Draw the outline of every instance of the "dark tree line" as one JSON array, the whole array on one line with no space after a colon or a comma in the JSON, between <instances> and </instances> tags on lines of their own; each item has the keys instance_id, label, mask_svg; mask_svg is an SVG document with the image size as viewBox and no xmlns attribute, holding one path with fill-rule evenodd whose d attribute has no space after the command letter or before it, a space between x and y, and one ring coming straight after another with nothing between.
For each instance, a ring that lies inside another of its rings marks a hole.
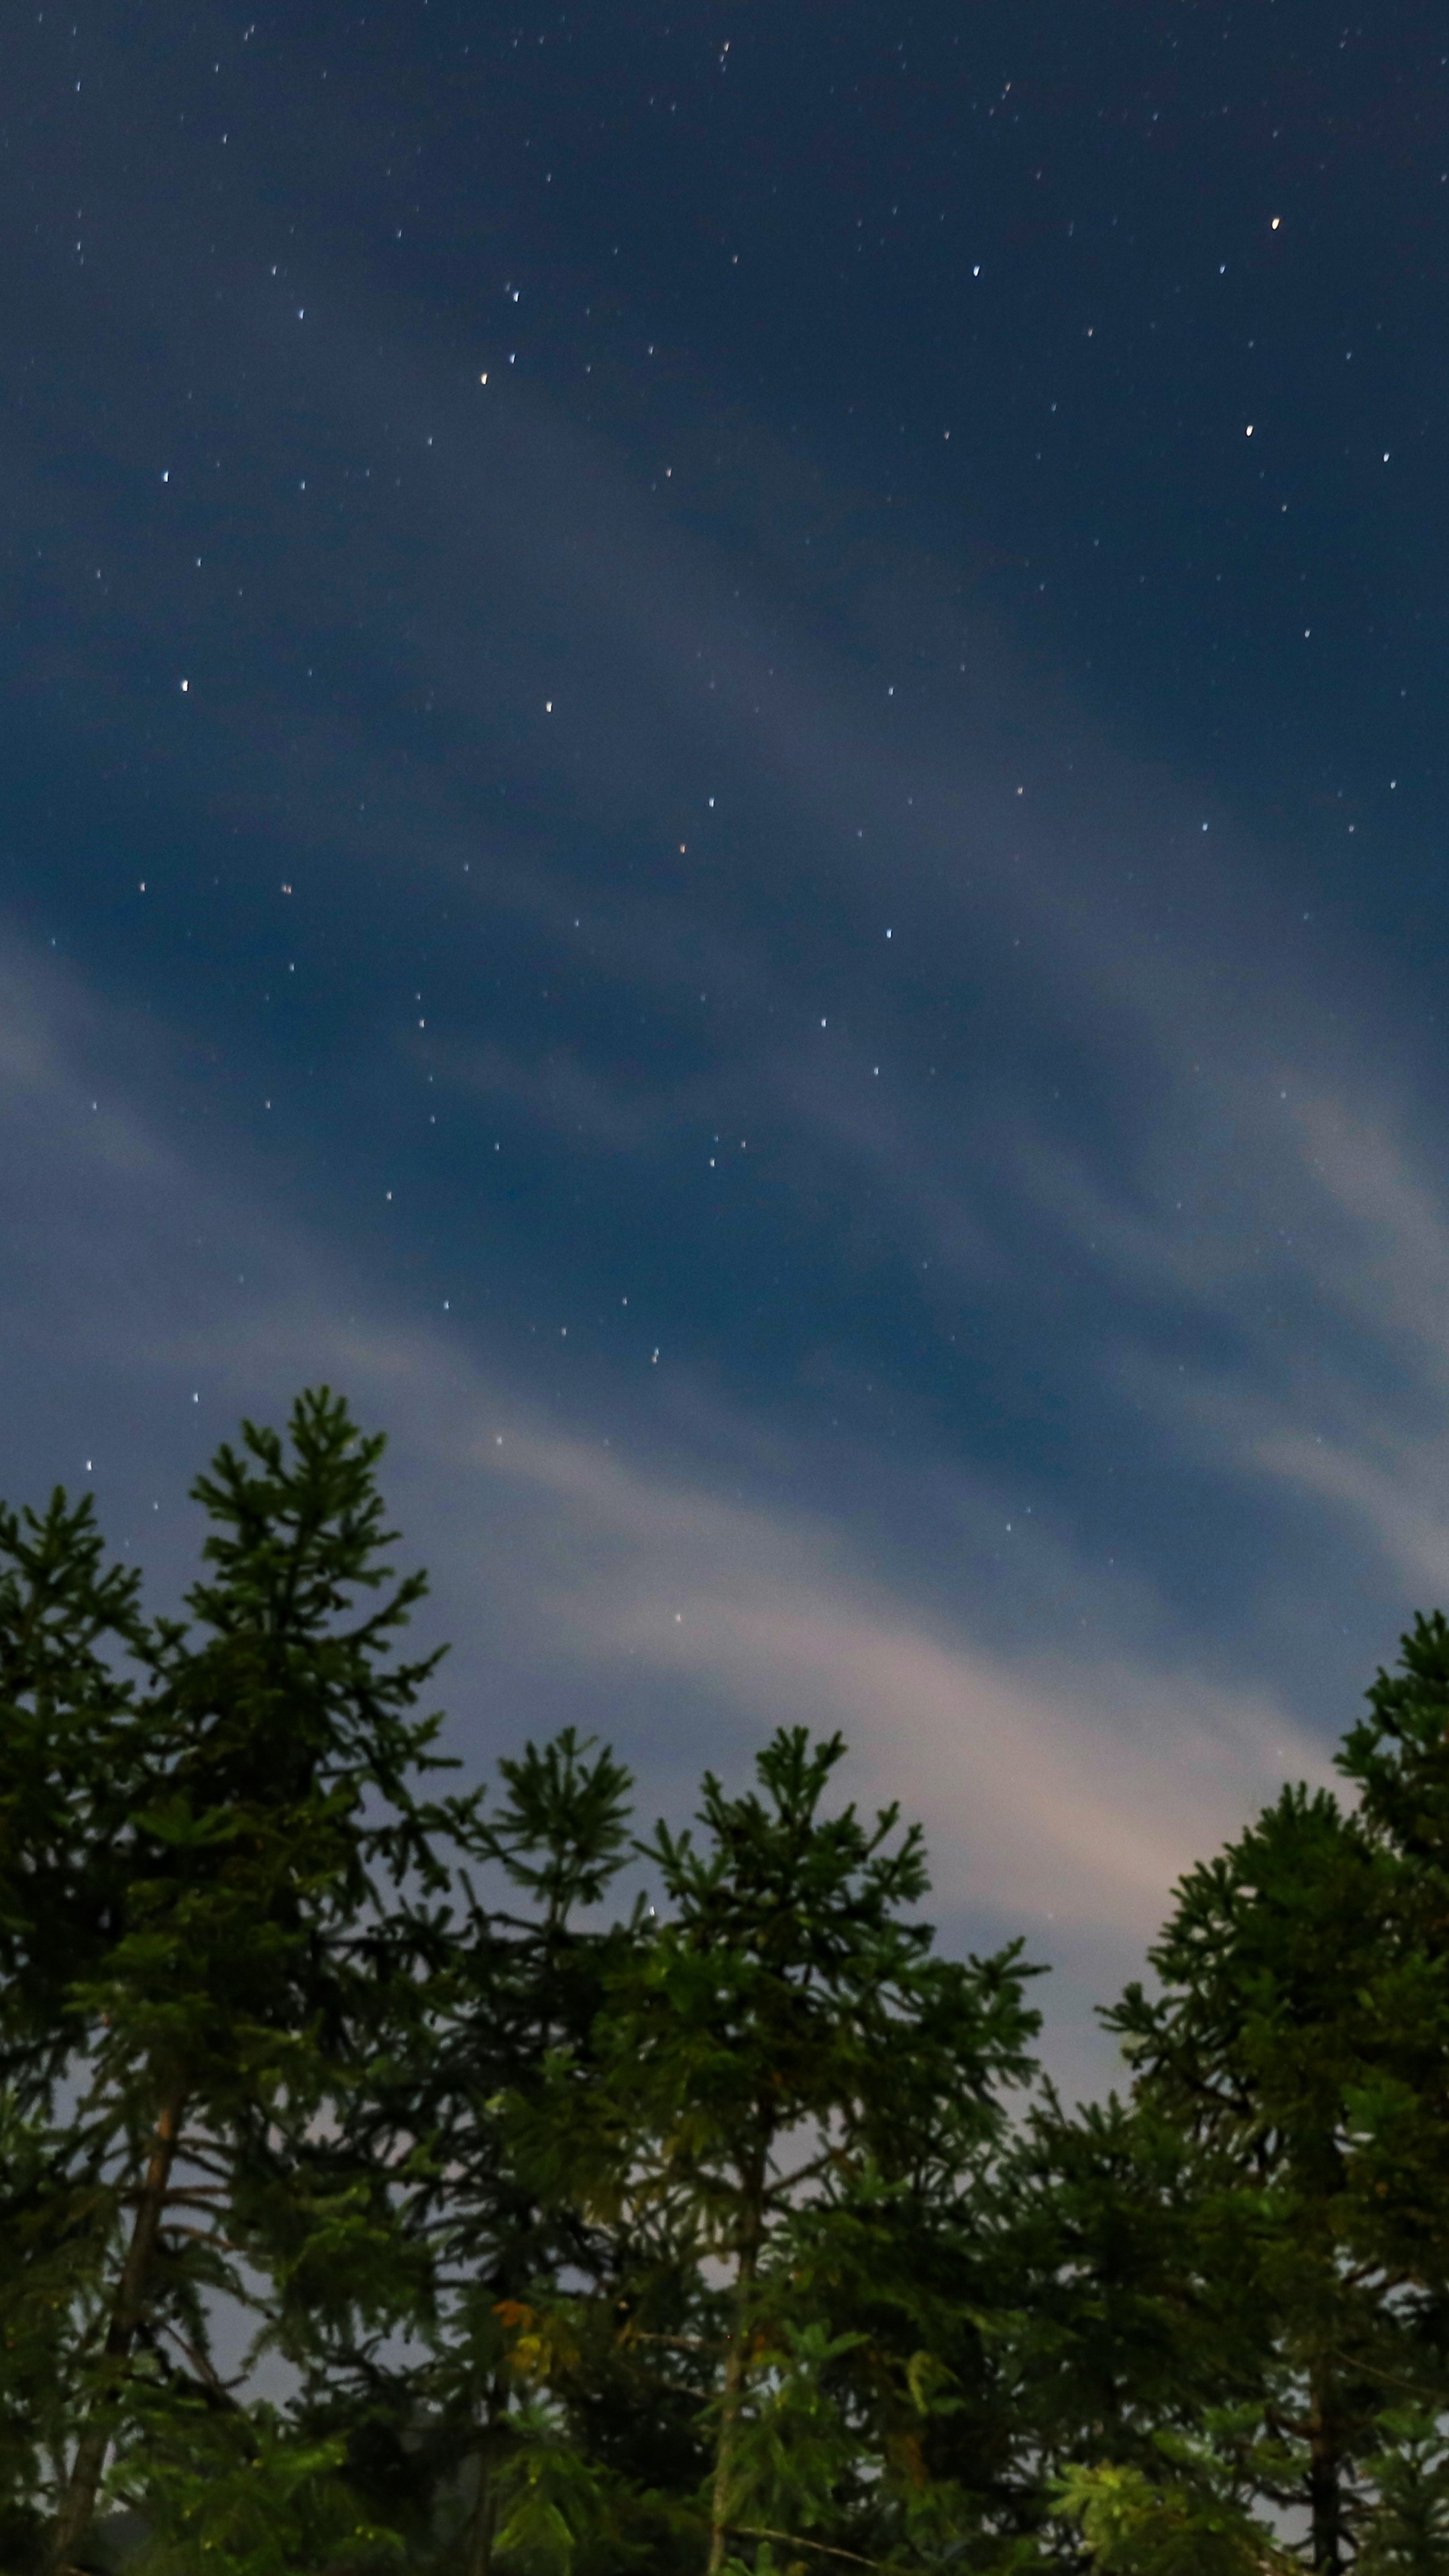
<instances>
[{"instance_id":1,"label":"dark tree line","mask_svg":"<svg viewBox=\"0 0 1449 2576\"><path fill-rule=\"evenodd\" d=\"M1031 1969L1017 1945L959 1962L934 1949L921 1836L889 1810L868 1821L833 1790L842 1743L780 1731L738 1795L707 1774L691 1831L636 1836L626 1771L572 1731L501 1763L496 1788L460 1791L423 1705L437 1661L401 1652L424 1581L389 1571L375 1441L325 1391L298 1401L285 1438L248 1426L194 1487L210 1528L184 1620L148 1617L135 1572L109 1564L88 1501L0 1515L0 2570L25 2576L125 2566L143 2576L807 2576L1101 2570L1107 2576L1449 2568L1449 1624L1421 1618L1339 1753L1347 1799L1291 1787L1234 1844L1187 1875L1141 1985L1108 2012L1128 2073L1108 2104L1068 2108L1037 2075Z\"/></svg>"}]
</instances>

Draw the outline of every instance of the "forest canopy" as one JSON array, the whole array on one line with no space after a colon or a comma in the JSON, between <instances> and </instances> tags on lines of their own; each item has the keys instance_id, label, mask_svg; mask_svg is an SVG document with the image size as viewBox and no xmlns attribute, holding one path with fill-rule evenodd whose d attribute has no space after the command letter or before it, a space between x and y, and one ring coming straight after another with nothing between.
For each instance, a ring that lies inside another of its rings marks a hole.
<instances>
[{"instance_id":1,"label":"forest canopy","mask_svg":"<svg viewBox=\"0 0 1449 2576\"><path fill-rule=\"evenodd\" d=\"M841 1738L781 1728L740 1785L705 1774L689 1829L641 1828L623 1764L574 1729L506 1756L483 1786L463 1787L430 1701L439 1656L406 1651L425 1578L392 1570L375 1438L325 1388L299 1398L284 1435L246 1423L193 1486L207 1531L182 1617L150 1614L137 1570L110 1561L89 1499L0 1512L0 2570L14 2576L124 2568L132 2576L776 2576L1100 2570L1107 2576L1425 2571L1449 2566L1449 1623L1419 1617L1337 1755L1344 1797L1292 1785L1234 1841L1185 1876L1143 1977L1103 2014L1123 2051L1122 2085L1105 2104L1067 2105L1037 2067L1036 1968L1019 1944L956 1960L936 1946L922 1834L893 1808L865 1817L840 1792Z\"/></svg>"}]
</instances>

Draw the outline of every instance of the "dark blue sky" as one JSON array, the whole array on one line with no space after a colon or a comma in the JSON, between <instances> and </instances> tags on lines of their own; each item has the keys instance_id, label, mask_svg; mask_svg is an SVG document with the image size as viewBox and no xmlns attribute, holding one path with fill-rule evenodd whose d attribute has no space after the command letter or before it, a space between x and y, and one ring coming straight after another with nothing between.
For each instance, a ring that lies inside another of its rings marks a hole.
<instances>
[{"instance_id":1,"label":"dark blue sky","mask_svg":"<svg viewBox=\"0 0 1449 2576\"><path fill-rule=\"evenodd\" d=\"M925 1815L954 1933L1018 1930L1055 1962L1058 2062L1086 2064L1086 2001L1128 1972L1180 1866L1329 1749L1411 1610L1449 1592L1449 1096L1443 1027L1449 66L1428 10L963 3L892 11L844 0L509 12L443 0L240 8L123 2L8 12L0 28L5 529L0 955L8 1493L94 1482L110 1529L174 1587L191 1544L188 1475L223 1432L325 1376L392 1435L390 1486L413 1553L433 1565L454 1739L471 1764L567 1716L614 1734L655 1802L677 1807L705 1759L735 1771L778 1718L844 1726L858 1784Z\"/></svg>"}]
</instances>

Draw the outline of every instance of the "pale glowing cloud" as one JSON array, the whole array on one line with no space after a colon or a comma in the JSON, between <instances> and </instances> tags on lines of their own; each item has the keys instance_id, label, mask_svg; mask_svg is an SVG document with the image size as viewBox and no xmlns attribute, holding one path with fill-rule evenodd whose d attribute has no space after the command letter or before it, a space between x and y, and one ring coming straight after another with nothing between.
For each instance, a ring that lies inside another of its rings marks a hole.
<instances>
[{"instance_id":1,"label":"pale glowing cloud","mask_svg":"<svg viewBox=\"0 0 1449 2576\"><path fill-rule=\"evenodd\" d=\"M776 1723L843 1729L852 1746L851 1784L871 1800L897 1796L928 1825L942 1901L1003 1922L1146 1935L1187 1861L1247 1815L1285 1770L1320 1772L1322 1759L1268 1692L1235 1692L1132 1647L1145 1607L1130 1571L1108 1600L1058 1537L1023 1528L1016 1582L1086 1599L1095 1588L1104 1617L1089 1655L1014 1658L871 1571L845 1520L778 1504L742 1485L733 1498L643 1446L550 1425L531 1389L487 1371L473 1344L389 1312L328 1250L190 1164L125 1097L92 1112L79 1056L114 1062L117 1032L67 978L11 955L0 1154L13 1168L20 1136L64 1159L69 1215L39 1247L23 1326L33 1355L63 1341L74 1373L101 1372L126 1411L166 1408L144 1473L153 1484L170 1460L167 1520L140 1532L166 1555L178 1545L176 1490L196 1463L199 1428L184 1389L205 1369L208 1431L220 1407L275 1412L302 1380L328 1377L393 1435L389 1485L413 1550L435 1565L441 1608L461 1633L457 1735L477 1760L488 1752L467 1712L480 1687L479 1627L519 1693L500 1743L529 1730L530 1708L562 1674L607 1731L631 1748L631 1702L645 1680L678 1710L670 1771L693 1777L707 1760L735 1773ZM85 1232L101 1234L120 1295L90 1296L85 1276L59 1281ZM999 1512L991 1490L956 1470L952 1505L965 1524ZM220 1337L206 1280L226 1282L227 1329Z\"/></svg>"}]
</instances>

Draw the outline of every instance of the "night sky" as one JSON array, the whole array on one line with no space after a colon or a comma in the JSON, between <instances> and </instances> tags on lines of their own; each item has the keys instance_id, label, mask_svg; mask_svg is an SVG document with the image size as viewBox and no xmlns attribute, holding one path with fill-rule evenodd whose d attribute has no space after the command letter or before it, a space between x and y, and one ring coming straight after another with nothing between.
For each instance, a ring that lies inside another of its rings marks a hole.
<instances>
[{"instance_id":1,"label":"night sky","mask_svg":"<svg viewBox=\"0 0 1449 2576\"><path fill-rule=\"evenodd\" d=\"M1091 2073L1090 2003L1129 1974L1178 1874L1292 1775L1315 1778L1412 1610L1449 1596L1449 876L1444 865L1449 607L1449 40L1413 0L1343 19L1316 0L1084 7L1081 0L696 0L507 11L470 0L16 3L0 19L4 548L0 921L5 1494L94 1486L107 1530L173 1599L196 1544L188 1481L217 1439L324 1378L389 1435L388 1498L435 1591L421 1633L449 1637L449 1738L471 1769L568 1719L613 1736L655 1807L679 1814L705 1761L736 1779L773 1723L843 1727L856 1791L924 1817L949 1939L1026 1938L1051 1961L1054 2062Z\"/></svg>"}]
</instances>

